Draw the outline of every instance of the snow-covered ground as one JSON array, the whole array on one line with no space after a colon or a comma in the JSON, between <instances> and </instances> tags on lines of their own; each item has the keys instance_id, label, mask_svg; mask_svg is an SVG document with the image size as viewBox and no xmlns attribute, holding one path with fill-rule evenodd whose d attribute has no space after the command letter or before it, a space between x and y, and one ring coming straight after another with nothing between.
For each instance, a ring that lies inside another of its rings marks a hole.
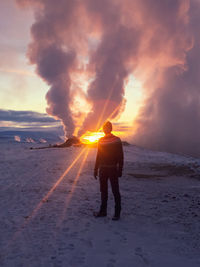
<instances>
[{"instance_id":1,"label":"snow-covered ground","mask_svg":"<svg viewBox=\"0 0 200 267\"><path fill-rule=\"evenodd\" d=\"M104 218L94 218L92 214L94 210L98 210L100 203L99 183L92 177L96 150L90 147L87 158L87 150L83 151L76 163L69 169L70 165L83 149L79 147L46 149L42 150L29 150L31 144L2 142L0 152L0 266L4 266L65 267L138 267L142 266L163 267L200 267L200 160L161 152L154 152L132 146L124 147L125 153L125 159L124 174L120 181L122 200L122 212L120 221L112 221L114 203L111 191L109 193L108 217Z\"/></svg>"}]
</instances>

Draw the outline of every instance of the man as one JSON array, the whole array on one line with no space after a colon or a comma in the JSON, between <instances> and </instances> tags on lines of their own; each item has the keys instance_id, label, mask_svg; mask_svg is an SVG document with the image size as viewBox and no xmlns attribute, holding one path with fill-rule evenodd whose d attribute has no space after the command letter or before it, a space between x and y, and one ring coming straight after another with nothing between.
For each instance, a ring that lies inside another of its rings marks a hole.
<instances>
[{"instance_id":1,"label":"man","mask_svg":"<svg viewBox=\"0 0 200 267\"><path fill-rule=\"evenodd\" d=\"M95 166L94 171L94 176L96 180L99 172L99 177L101 197L101 204L99 212L94 212L94 217L102 217L107 216L107 211L108 189L108 178L110 181L115 202L115 212L112 220L119 220L120 216L121 208L121 194L120 196L118 177L122 177L123 161L123 150L121 141L119 137L115 136L111 133L112 129L112 124L108 121L103 125L103 129L105 136L100 139L98 143L98 149L97 153Z\"/></svg>"}]
</instances>

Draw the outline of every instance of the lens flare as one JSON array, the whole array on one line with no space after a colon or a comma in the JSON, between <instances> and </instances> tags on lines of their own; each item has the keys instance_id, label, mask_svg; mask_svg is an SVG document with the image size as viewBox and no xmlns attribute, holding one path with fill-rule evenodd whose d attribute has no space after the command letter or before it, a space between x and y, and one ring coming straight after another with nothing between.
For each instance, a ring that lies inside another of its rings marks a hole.
<instances>
[{"instance_id":1,"label":"lens flare","mask_svg":"<svg viewBox=\"0 0 200 267\"><path fill-rule=\"evenodd\" d=\"M66 211L68 206L69 206L70 202L76 187L77 181L78 183L79 178L87 159L89 151L89 147L86 151L84 156L82 160L76 176L71 187L70 192L67 196L66 199L64 208L61 216L58 221L57 226L60 226L61 225L63 220L66 215Z\"/></svg>"},{"instance_id":2,"label":"lens flare","mask_svg":"<svg viewBox=\"0 0 200 267\"><path fill-rule=\"evenodd\" d=\"M80 141L85 144L93 144L97 143L100 138L104 136L104 133L102 132L92 132L88 131L83 135L81 136Z\"/></svg>"},{"instance_id":3,"label":"lens flare","mask_svg":"<svg viewBox=\"0 0 200 267\"><path fill-rule=\"evenodd\" d=\"M87 131L87 132L80 137L80 140L82 143L90 145L90 144L94 144L98 143L99 139L105 135L102 131L96 132ZM112 131L113 134L118 136L122 136L124 133L120 131Z\"/></svg>"}]
</instances>

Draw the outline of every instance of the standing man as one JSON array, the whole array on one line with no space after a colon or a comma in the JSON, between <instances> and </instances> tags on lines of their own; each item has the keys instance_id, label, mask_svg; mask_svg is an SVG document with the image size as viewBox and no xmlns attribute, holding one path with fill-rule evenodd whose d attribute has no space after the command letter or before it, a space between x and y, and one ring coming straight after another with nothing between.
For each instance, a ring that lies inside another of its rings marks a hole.
<instances>
[{"instance_id":1,"label":"standing man","mask_svg":"<svg viewBox=\"0 0 200 267\"><path fill-rule=\"evenodd\" d=\"M94 212L94 217L102 217L107 216L107 211L108 189L108 178L110 181L115 202L115 212L112 220L119 220L120 216L121 208L121 194L120 196L118 177L122 177L123 163L123 152L122 143L119 137L115 136L111 133L112 129L112 124L108 121L103 125L103 129L105 136L100 139L98 143L98 149L97 153L95 166L94 171L94 176L96 180L98 175L99 177L101 197L101 204L99 212Z\"/></svg>"}]
</instances>

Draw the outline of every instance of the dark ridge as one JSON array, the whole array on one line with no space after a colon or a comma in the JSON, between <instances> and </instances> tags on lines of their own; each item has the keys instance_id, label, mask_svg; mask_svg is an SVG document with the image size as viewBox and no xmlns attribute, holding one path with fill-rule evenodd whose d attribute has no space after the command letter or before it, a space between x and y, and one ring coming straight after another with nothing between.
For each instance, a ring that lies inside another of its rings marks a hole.
<instances>
[{"instance_id":1,"label":"dark ridge","mask_svg":"<svg viewBox=\"0 0 200 267\"><path fill-rule=\"evenodd\" d=\"M69 138L64 142L64 143L52 145L47 146L43 147L39 147L35 148L31 147L30 149L37 149L54 148L64 148L74 146L84 146L93 147L97 147L97 143L86 144L82 143L78 137L74 136L73 136ZM125 146L129 146L130 144L126 141L122 141L122 145Z\"/></svg>"}]
</instances>

